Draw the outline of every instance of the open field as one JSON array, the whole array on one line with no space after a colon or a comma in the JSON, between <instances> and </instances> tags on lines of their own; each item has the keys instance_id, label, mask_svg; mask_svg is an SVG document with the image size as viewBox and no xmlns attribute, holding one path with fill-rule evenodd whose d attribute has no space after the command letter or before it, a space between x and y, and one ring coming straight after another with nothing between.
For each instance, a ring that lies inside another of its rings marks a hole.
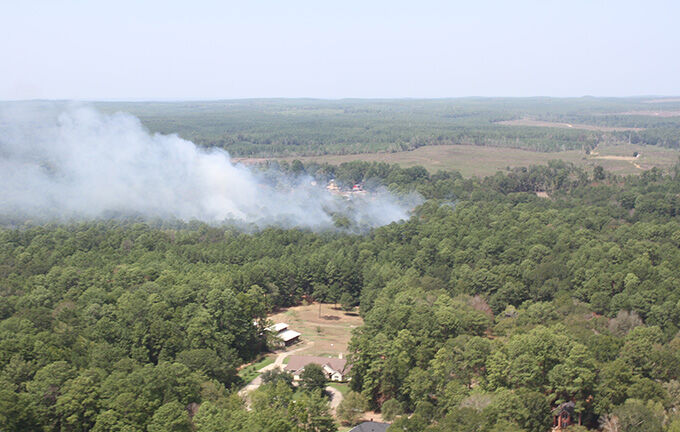
<instances>
[{"instance_id":1,"label":"open field","mask_svg":"<svg viewBox=\"0 0 680 432\"><path fill-rule=\"evenodd\" d=\"M331 154L344 155L348 154L405 151L428 145L460 145L467 144L510 147L541 151L580 150L583 142L606 142L602 134L616 135L620 139L631 131L635 142L651 145L662 143L670 147L680 146L680 118L671 113L680 112L678 98L540 98L491 98L359 100L275 99L169 102L99 102L94 105L106 113L122 111L134 114L151 133L176 134L205 148L220 148L237 157L280 157ZM668 118L654 112L670 113ZM639 112L643 115L616 115Z\"/></svg>"},{"instance_id":2,"label":"open field","mask_svg":"<svg viewBox=\"0 0 680 432\"><path fill-rule=\"evenodd\" d=\"M420 165L432 172L439 170L456 170L466 177L492 175L507 168L543 164L551 160L559 159L586 167L602 166L608 170L618 174L634 174L653 167L668 169L678 161L680 151L654 146L647 146L628 144L598 146L596 154L588 155L581 151L543 152L506 148L465 145L424 146L412 151L388 153L371 153L347 155L333 155L279 158L278 160L292 161L298 159L304 162L323 162L334 164L362 160L360 161L395 163L405 167ZM234 159L243 163L253 163L262 162L267 159ZM633 160L633 154L636 150L641 155Z\"/></svg>"},{"instance_id":3,"label":"open field","mask_svg":"<svg viewBox=\"0 0 680 432\"><path fill-rule=\"evenodd\" d=\"M673 103L680 102L680 98L676 98L668 97L667 98L663 98L647 100L643 101L643 103Z\"/></svg>"},{"instance_id":4,"label":"open field","mask_svg":"<svg viewBox=\"0 0 680 432\"><path fill-rule=\"evenodd\" d=\"M497 122L498 125L515 126L546 127L572 129L576 129L594 131L610 132L619 131L638 131L643 129L641 128L627 127L613 127L593 125L565 123L544 121L529 119L518 119L514 120L510 120ZM621 113L625 115L629 113Z\"/></svg>"},{"instance_id":5,"label":"open field","mask_svg":"<svg viewBox=\"0 0 680 432\"><path fill-rule=\"evenodd\" d=\"M680 111L675 110L653 111L641 110L639 111L631 111L609 114L607 115L620 115L643 116L647 116L667 118L668 117L680 117Z\"/></svg>"},{"instance_id":6,"label":"open field","mask_svg":"<svg viewBox=\"0 0 680 432\"><path fill-rule=\"evenodd\" d=\"M283 322L289 324L290 328L301 333L301 343L308 346L299 353L303 355L337 356L341 353L346 356L349 341L351 337L351 330L363 324L362 318L356 314L344 312L338 309L334 309L332 304L321 304L321 316L319 316L320 305L315 303L310 305L293 307L281 311L269 317L274 323Z\"/></svg>"}]
</instances>

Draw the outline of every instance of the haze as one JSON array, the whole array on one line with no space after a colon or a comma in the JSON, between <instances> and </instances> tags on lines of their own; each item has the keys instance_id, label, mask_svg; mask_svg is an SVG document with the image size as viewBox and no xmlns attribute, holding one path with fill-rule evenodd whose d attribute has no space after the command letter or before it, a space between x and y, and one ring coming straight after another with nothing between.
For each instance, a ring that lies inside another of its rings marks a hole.
<instances>
[{"instance_id":1,"label":"haze","mask_svg":"<svg viewBox=\"0 0 680 432\"><path fill-rule=\"evenodd\" d=\"M205 99L267 97L444 97L467 96L572 96L679 95L680 89L679 27L680 5L671 1L593 1L365 2L271 1L243 2L195 1L100 2L28 0L19 2L5 2L0 19L0 50L3 66L0 70L0 99Z\"/></svg>"}]
</instances>

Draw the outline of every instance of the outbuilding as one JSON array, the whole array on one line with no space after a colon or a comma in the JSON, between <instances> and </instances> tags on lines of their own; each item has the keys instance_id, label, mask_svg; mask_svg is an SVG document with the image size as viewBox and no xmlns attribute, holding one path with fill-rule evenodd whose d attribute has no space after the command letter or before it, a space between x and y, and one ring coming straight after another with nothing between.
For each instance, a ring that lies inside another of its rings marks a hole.
<instances>
[{"instance_id":1,"label":"outbuilding","mask_svg":"<svg viewBox=\"0 0 680 432\"><path fill-rule=\"evenodd\" d=\"M277 323L265 329L272 333L283 342L285 346L288 346L298 342L301 335L301 333L295 331L290 329L288 323Z\"/></svg>"}]
</instances>

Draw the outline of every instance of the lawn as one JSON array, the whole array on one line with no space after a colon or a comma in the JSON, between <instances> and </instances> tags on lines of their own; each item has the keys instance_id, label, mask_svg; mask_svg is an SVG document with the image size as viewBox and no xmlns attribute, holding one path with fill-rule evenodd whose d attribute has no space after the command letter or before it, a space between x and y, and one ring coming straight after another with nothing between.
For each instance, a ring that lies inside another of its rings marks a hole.
<instances>
[{"instance_id":1,"label":"lawn","mask_svg":"<svg viewBox=\"0 0 680 432\"><path fill-rule=\"evenodd\" d=\"M238 372L238 376L242 379L244 383L248 383L254 379L259 375L259 370L267 365L271 364L275 361L275 357L272 355L270 355L265 357L257 362L250 365L244 367Z\"/></svg>"},{"instance_id":2,"label":"lawn","mask_svg":"<svg viewBox=\"0 0 680 432\"><path fill-rule=\"evenodd\" d=\"M350 390L349 385L348 383L344 383L332 382L327 385L338 390L342 393L343 397L347 395Z\"/></svg>"}]
</instances>

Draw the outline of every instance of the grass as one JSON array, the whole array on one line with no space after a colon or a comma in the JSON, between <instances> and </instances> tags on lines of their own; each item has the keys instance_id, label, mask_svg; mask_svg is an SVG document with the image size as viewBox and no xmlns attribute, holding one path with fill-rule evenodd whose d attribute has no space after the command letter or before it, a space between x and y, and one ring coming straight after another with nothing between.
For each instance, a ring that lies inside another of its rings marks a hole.
<instances>
[{"instance_id":1,"label":"grass","mask_svg":"<svg viewBox=\"0 0 680 432\"><path fill-rule=\"evenodd\" d=\"M627 127L611 127L595 125L581 124L576 124L556 122L542 121L530 119L519 119L515 120L511 120L498 122L498 124L512 126L521 126L544 127L556 128L575 129L595 131L603 131L607 132L612 131L631 131L629 130L637 131L642 130L641 128Z\"/></svg>"},{"instance_id":2,"label":"grass","mask_svg":"<svg viewBox=\"0 0 680 432\"><path fill-rule=\"evenodd\" d=\"M238 372L238 376L242 379L244 383L248 383L254 379L259 375L258 371L264 367L274 363L276 357L272 356L267 356L257 362L252 364L245 367Z\"/></svg>"},{"instance_id":3,"label":"grass","mask_svg":"<svg viewBox=\"0 0 680 432\"><path fill-rule=\"evenodd\" d=\"M597 147L598 158L578 150L555 152L544 152L507 148L467 145L424 146L412 151L388 153L376 153L279 158L288 161L296 159L306 162L326 162L332 164L337 164L359 160L393 163L406 167L420 165L432 172L440 170L456 170L466 177L492 175L507 168L544 164L551 160L559 159L590 169L597 165L601 165L607 170L619 174L638 174L653 167L668 169L678 161L679 151L656 146L647 146L628 144L603 144ZM630 161L601 158L605 156L631 156L636 151L642 155L635 161L641 168L636 167ZM254 162L262 161L265 159L250 159Z\"/></svg>"},{"instance_id":4,"label":"grass","mask_svg":"<svg viewBox=\"0 0 680 432\"><path fill-rule=\"evenodd\" d=\"M345 383L332 382L327 385L338 390L342 393L343 397L348 395L349 391L350 391L349 384Z\"/></svg>"},{"instance_id":5,"label":"grass","mask_svg":"<svg viewBox=\"0 0 680 432\"><path fill-rule=\"evenodd\" d=\"M332 304L316 304L305 305L289 308L268 318L273 322L284 322L289 324L290 328L301 333L301 343L308 346L298 355L320 355L332 357L336 357L340 354L346 355L348 343L351 338L351 330L364 324L362 318L357 315L350 315L340 310L334 308Z\"/></svg>"}]
</instances>

